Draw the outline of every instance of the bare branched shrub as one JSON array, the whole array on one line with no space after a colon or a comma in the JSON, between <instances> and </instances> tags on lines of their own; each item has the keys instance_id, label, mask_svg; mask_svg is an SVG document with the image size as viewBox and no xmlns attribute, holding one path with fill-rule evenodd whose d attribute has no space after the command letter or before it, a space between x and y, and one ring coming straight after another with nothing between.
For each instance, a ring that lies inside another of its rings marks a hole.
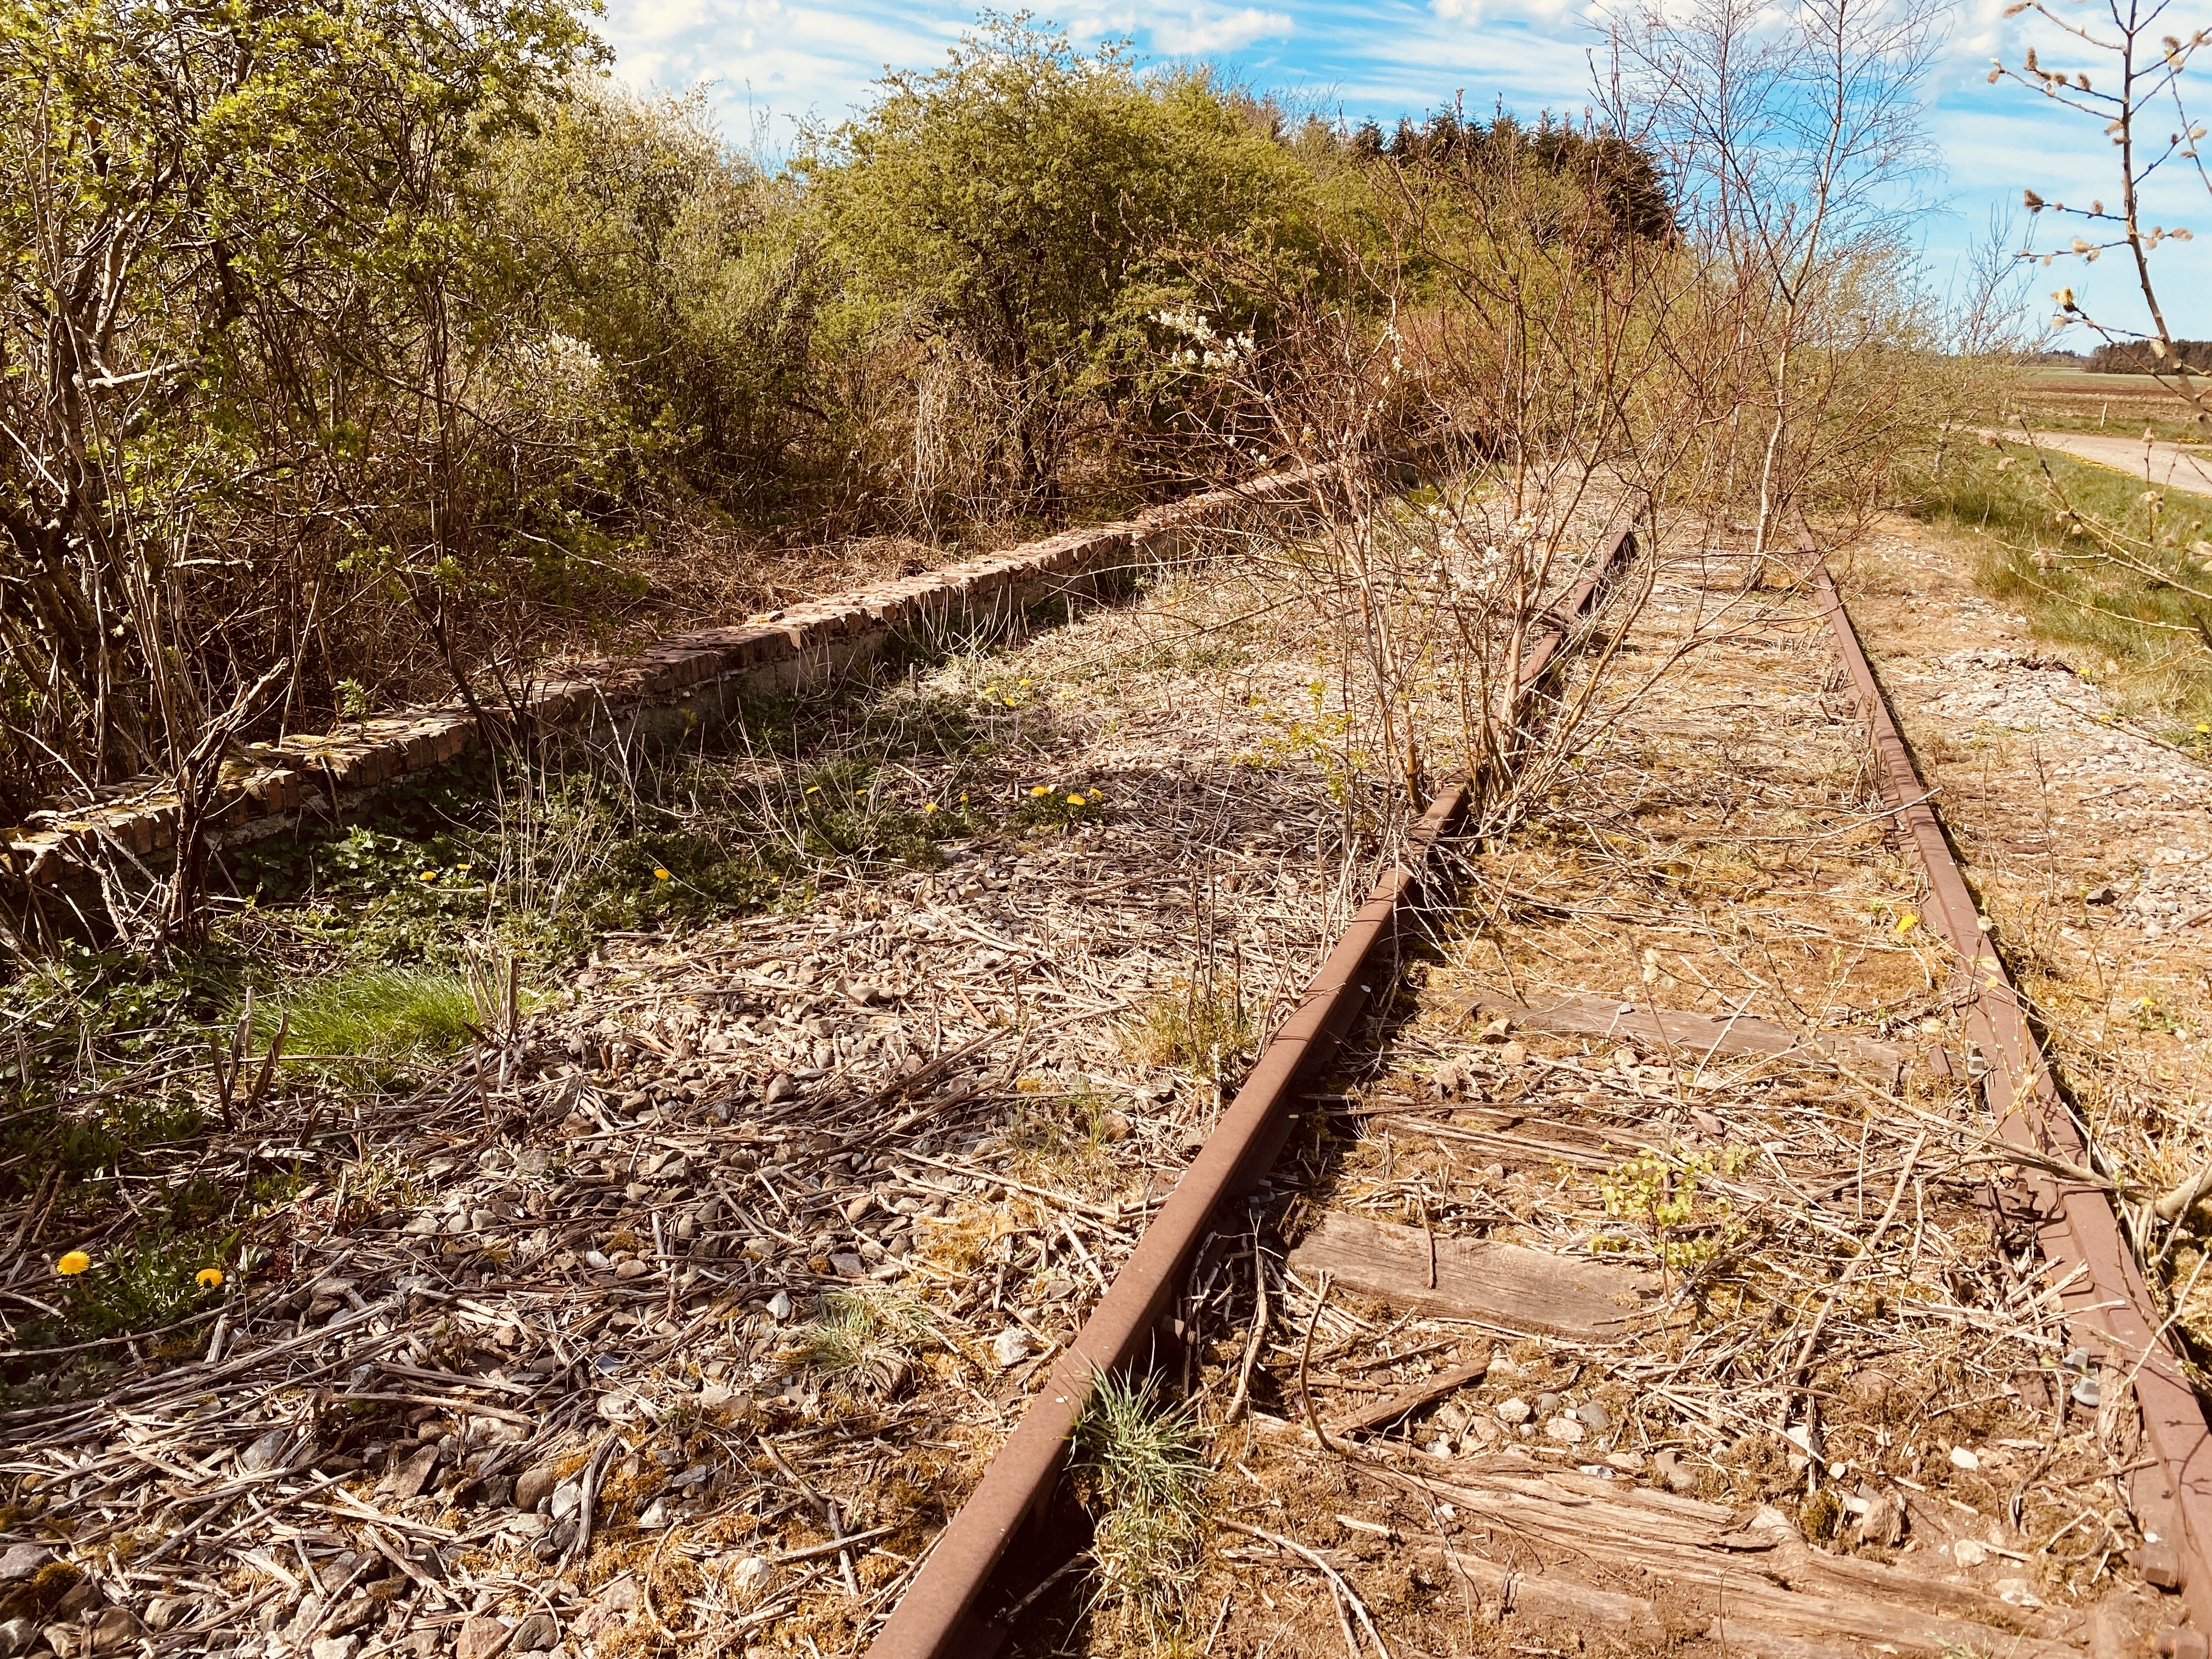
<instances>
[{"instance_id":1,"label":"bare branched shrub","mask_svg":"<svg viewBox=\"0 0 2212 1659\"><path fill-rule=\"evenodd\" d=\"M2034 229L2014 256L2025 270L2098 263L2108 252L2126 262L2123 289L2142 307L2143 326L2121 322L2116 305L2093 306L2068 283L2051 292L2050 325L2060 336L2078 328L2097 337L2092 366L2150 374L2172 399L2176 416L2212 426L2212 379L2206 378L2202 343L2177 338L2168 320L2167 244L2189 245L2192 232L2154 220L2151 195L2212 192L2198 150L2204 136L2192 70L2212 31L2173 21L2171 6L2112 4L2062 15L2035 0L2018 0L2003 15L2027 17L2044 37L2014 60L1993 59L1989 82L2010 82L2081 118L2084 141L2112 157L2112 206L2101 196L2069 204L2025 185L2021 198ZM2128 632L2164 636L2157 650L2185 655L2198 673L2212 641L2212 545L2185 541L2169 520L2165 489L2151 486L2149 430L2146 430L2140 514L2097 511L2079 495L2043 453L2034 457L2057 545L2035 550L2033 566L2059 579L2036 584L2042 597L2125 625Z\"/></svg>"},{"instance_id":2,"label":"bare branched shrub","mask_svg":"<svg viewBox=\"0 0 2212 1659\"><path fill-rule=\"evenodd\" d=\"M1826 0L1780 14L1731 0L1703 0L1682 11L1623 16L1614 23L1603 95L1609 119L1652 155L1675 185L1687 282L1669 307L1668 332L1698 343L1681 362L1700 381L1692 416L1707 428L1689 489L1749 524L1755 556L1774 545L1778 528L1800 510L1867 510L1903 455L1927 443L1943 425L1960 388L1941 362L1957 340L1937 300L1920 281L1906 229L1921 208L1915 190L1930 157L1923 121L1922 81L1940 35L1932 4Z\"/></svg>"}]
</instances>

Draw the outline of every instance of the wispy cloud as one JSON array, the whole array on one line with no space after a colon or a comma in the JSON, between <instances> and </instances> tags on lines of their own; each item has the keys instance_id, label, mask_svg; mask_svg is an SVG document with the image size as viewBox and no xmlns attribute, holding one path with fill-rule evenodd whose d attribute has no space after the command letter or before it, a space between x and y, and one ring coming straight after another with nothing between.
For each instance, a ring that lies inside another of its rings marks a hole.
<instances>
[{"instance_id":1,"label":"wispy cloud","mask_svg":"<svg viewBox=\"0 0 2212 1659\"><path fill-rule=\"evenodd\" d=\"M1578 115L1593 100L1591 52L1602 46L1596 0L1271 0L1238 7L1232 0L1074 0L1050 9L1082 41L1125 35L1157 58L1214 58L1244 82L1350 120L1417 116L1460 100L1480 118L1500 106L1526 118L1545 110ZM764 120L769 149L782 149L805 119L836 120L864 102L884 67L929 67L977 16L974 6L917 0L609 0L604 28L618 53L617 72L634 84L677 89L709 80L732 129L745 137ZM2005 0L1961 0L1930 76L1929 118L1944 169L1934 189L1947 203L1917 227L1938 284L1986 232L1991 213L2017 208L2023 186L2070 201L2118 196L2113 152L2092 122L2068 115L2021 88L1984 83L1990 57L2016 61L2033 18L2004 19ZM2161 247L2162 280L2173 289L2168 319L2181 331L2212 337L2212 216L2202 190L2179 178L2152 193L2155 214L2206 233L2204 241ZM2110 256L2093 267L2039 270L2037 293L2063 280L2117 310L2131 307L2125 272ZM2050 243L2049 218L2032 228Z\"/></svg>"},{"instance_id":2,"label":"wispy cloud","mask_svg":"<svg viewBox=\"0 0 2212 1659\"><path fill-rule=\"evenodd\" d=\"M1151 23L1149 33L1152 48L1164 55L1180 57L1205 57L1237 52L1262 40L1282 41L1295 33L1295 23L1287 14L1249 6L1232 13L1216 13L1195 9L1185 18L1161 18Z\"/></svg>"}]
</instances>

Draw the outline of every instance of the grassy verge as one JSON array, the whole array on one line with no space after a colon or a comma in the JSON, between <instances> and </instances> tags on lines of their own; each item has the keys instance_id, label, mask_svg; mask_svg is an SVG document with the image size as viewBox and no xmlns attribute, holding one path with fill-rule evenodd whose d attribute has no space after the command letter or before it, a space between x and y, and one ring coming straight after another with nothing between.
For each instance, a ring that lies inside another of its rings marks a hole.
<instances>
[{"instance_id":1,"label":"grassy verge","mask_svg":"<svg viewBox=\"0 0 2212 1659\"><path fill-rule=\"evenodd\" d=\"M2063 648L2075 670L2113 692L2125 709L2184 744L2205 746L2212 714L2212 607L2175 587L2173 580L2212 592L2212 500L2179 490L2148 489L2142 479L2045 450L2039 457L2021 445L1955 451L1942 477L1923 485L1918 516L1970 551L1980 586L2025 612L2038 637ZM2069 527L2068 513L2107 527L2148 554L2173 580L2142 575L2094 556L2091 538Z\"/></svg>"}]
</instances>

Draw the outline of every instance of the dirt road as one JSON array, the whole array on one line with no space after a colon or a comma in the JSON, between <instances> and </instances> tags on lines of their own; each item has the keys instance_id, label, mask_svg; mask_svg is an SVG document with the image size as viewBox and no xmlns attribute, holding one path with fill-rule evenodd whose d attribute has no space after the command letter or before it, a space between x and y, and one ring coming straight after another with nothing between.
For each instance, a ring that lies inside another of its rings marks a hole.
<instances>
[{"instance_id":1,"label":"dirt road","mask_svg":"<svg viewBox=\"0 0 2212 1659\"><path fill-rule=\"evenodd\" d=\"M2145 479L2154 484L2212 495L2212 456L2192 447L2105 434L2039 431L2033 435L2036 445Z\"/></svg>"}]
</instances>

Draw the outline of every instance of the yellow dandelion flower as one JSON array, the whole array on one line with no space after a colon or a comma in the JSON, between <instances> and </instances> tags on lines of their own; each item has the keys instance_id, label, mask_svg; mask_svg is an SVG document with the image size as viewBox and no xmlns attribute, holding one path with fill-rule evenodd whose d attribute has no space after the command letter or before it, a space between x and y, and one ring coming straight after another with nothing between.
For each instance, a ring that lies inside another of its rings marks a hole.
<instances>
[{"instance_id":1,"label":"yellow dandelion flower","mask_svg":"<svg viewBox=\"0 0 2212 1659\"><path fill-rule=\"evenodd\" d=\"M2200 722L2197 725L2196 729L2197 732L2202 733L2212 732L2212 724Z\"/></svg>"},{"instance_id":2,"label":"yellow dandelion flower","mask_svg":"<svg viewBox=\"0 0 2212 1659\"><path fill-rule=\"evenodd\" d=\"M934 813L939 810L938 802L933 801L926 802L922 809L925 813Z\"/></svg>"},{"instance_id":3,"label":"yellow dandelion flower","mask_svg":"<svg viewBox=\"0 0 2212 1659\"><path fill-rule=\"evenodd\" d=\"M204 1287L211 1289L219 1287L223 1284L225 1276L221 1267L210 1266L201 1269L196 1276L197 1282Z\"/></svg>"},{"instance_id":4,"label":"yellow dandelion flower","mask_svg":"<svg viewBox=\"0 0 2212 1659\"><path fill-rule=\"evenodd\" d=\"M66 1276L74 1276L85 1273L92 1263L89 1255L84 1251L73 1249L59 1256L55 1265L57 1272Z\"/></svg>"},{"instance_id":5,"label":"yellow dandelion flower","mask_svg":"<svg viewBox=\"0 0 2212 1659\"><path fill-rule=\"evenodd\" d=\"M1065 798L1067 805L1079 807L1087 805L1085 797L1079 793L1072 793Z\"/></svg>"},{"instance_id":6,"label":"yellow dandelion flower","mask_svg":"<svg viewBox=\"0 0 2212 1659\"><path fill-rule=\"evenodd\" d=\"M671 879L671 872L664 867L656 867L653 872L655 879L660 881L666 881Z\"/></svg>"},{"instance_id":7,"label":"yellow dandelion flower","mask_svg":"<svg viewBox=\"0 0 2212 1659\"><path fill-rule=\"evenodd\" d=\"M1902 915L1896 925L1896 929L1900 934L1910 933L1917 924L1918 919L1915 914L1908 911Z\"/></svg>"},{"instance_id":8,"label":"yellow dandelion flower","mask_svg":"<svg viewBox=\"0 0 2212 1659\"><path fill-rule=\"evenodd\" d=\"M437 872L434 870L425 870L420 872L419 879L424 883L433 882L437 879Z\"/></svg>"},{"instance_id":9,"label":"yellow dandelion flower","mask_svg":"<svg viewBox=\"0 0 2212 1659\"><path fill-rule=\"evenodd\" d=\"M1033 786L1030 792L1032 797L1040 798L1048 797L1052 792L1048 786Z\"/></svg>"}]
</instances>

